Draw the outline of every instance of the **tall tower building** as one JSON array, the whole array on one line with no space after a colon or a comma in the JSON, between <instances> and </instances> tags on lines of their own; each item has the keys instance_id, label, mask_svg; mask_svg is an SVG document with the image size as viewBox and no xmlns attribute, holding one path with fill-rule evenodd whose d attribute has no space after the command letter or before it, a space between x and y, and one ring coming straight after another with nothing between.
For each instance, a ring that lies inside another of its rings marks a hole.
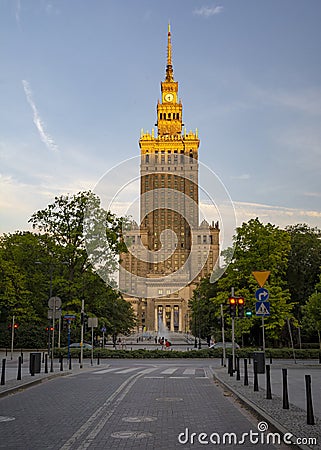
<instances>
[{"instance_id":1,"label":"tall tower building","mask_svg":"<svg viewBox=\"0 0 321 450\"><path fill-rule=\"evenodd\" d=\"M200 143L197 132L183 130L182 103L178 96L178 82L174 80L172 57L171 31L169 26L167 40L167 60L165 80L161 82L161 98L157 105L157 134L153 129L151 133L142 131L139 143L141 155L140 176L140 225L132 222L124 237L129 251L121 255L120 278L120 288L124 293L124 298L131 303L137 315L139 332L143 330L161 332L165 327L171 331L185 332L189 330L189 317L188 302L199 280L211 273L218 262L219 254L219 229L217 221L210 226L205 220L199 225L198 151Z\"/></svg>"}]
</instances>

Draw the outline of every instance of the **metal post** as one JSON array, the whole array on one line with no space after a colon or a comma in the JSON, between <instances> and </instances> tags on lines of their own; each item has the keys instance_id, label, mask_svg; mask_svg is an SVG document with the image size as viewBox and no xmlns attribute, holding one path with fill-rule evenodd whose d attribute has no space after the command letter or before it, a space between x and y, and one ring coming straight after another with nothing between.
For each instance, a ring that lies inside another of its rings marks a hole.
<instances>
[{"instance_id":1,"label":"metal post","mask_svg":"<svg viewBox=\"0 0 321 450\"><path fill-rule=\"evenodd\" d=\"M35 355L36 354L32 353L30 355L30 375L33 376L35 375Z\"/></svg>"},{"instance_id":2,"label":"metal post","mask_svg":"<svg viewBox=\"0 0 321 450\"><path fill-rule=\"evenodd\" d=\"M254 371L254 391L259 391L258 380L257 365L257 361L255 360L253 361Z\"/></svg>"},{"instance_id":3,"label":"metal post","mask_svg":"<svg viewBox=\"0 0 321 450\"><path fill-rule=\"evenodd\" d=\"M47 375L48 371L48 356L49 355L45 354L45 372Z\"/></svg>"},{"instance_id":4,"label":"metal post","mask_svg":"<svg viewBox=\"0 0 321 450\"><path fill-rule=\"evenodd\" d=\"M50 372L54 372L53 364L54 356L54 347L55 329L55 316L56 306L56 302L54 301L52 312L52 340L51 357L51 365Z\"/></svg>"},{"instance_id":5,"label":"metal post","mask_svg":"<svg viewBox=\"0 0 321 450\"><path fill-rule=\"evenodd\" d=\"M224 327L225 327L224 321L223 304L221 304L220 307L221 316L222 334L223 353L223 366L226 367L226 356L225 339L225 331Z\"/></svg>"},{"instance_id":6,"label":"metal post","mask_svg":"<svg viewBox=\"0 0 321 450\"><path fill-rule=\"evenodd\" d=\"M22 359L20 355L18 358L18 367L17 380L21 380L21 371Z\"/></svg>"},{"instance_id":7,"label":"metal post","mask_svg":"<svg viewBox=\"0 0 321 450\"><path fill-rule=\"evenodd\" d=\"M262 349L265 353L265 328L264 319L264 315L262 315Z\"/></svg>"},{"instance_id":8,"label":"metal post","mask_svg":"<svg viewBox=\"0 0 321 450\"><path fill-rule=\"evenodd\" d=\"M201 329L200 322L201 324L200 311L200 294L198 297L198 339L199 337L198 349L201 349Z\"/></svg>"},{"instance_id":9,"label":"metal post","mask_svg":"<svg viewBox=\"0 0 321 450\"><path fill-rule=\"evenodd\" d=\"M14 329L15 321L15 317L14 314L12 318L11 335L11 361L13 358L14 341Z\"/></svg>"},{"instance_id":10,"label":"metal post","mask_svg":"<svg viewBox=\"0 0 321 450\"><path fill-rule=\"evenodd\" d=\"M68 334L68 359L72 358L71 357L70 347L71 341L71 323L70 319L67 320Z\"/></svg>"},{"instance_id":11,"label":"metal post","mask_svg":"<svg viewBox=\"0 0 321 450\"><path fill-rule=\"evenodd\" d=\"M248 371L247 364L247 360L245 357L244 362L244 385L247 386L248 386L249 382L248 381Z\"/></svg>"},{"instance_id":12,"label":"metal post","mask_svg":"<svg viewBox=\"0 0 321 450\"><path fill-rule=\"evenodd\" d=\"M311 383L311 375L305 375L306 393L307 414L307 424L309 425L313 425L315 424L314 417L313 406L312 402Z\"/></svg>"},{"instance_id":13,"label":"metal post","mask_svg":"<svg viewBox=\"0 0 321 450\"><path fill-rule=\"evenodd\" d=\"M228 356L228 372L230 376L233 376L233 363L232 356Z\"/></svg>"},{"instance_id":14,"label":"metal post","mask_svg":"<svg viewBox=\"0 0 321 450\"><path fill-rule=\"evenodd\" d=\"M80 351L80 368L84 367L83 366L83 349L84 331L84 323L82 323L81 326L81 334ZM81 312L81 316L84 317L84 300L82 300Z\"/></svg>"},{"instance_id":15,"label":"metal post","mask_svg":"<svg viewBox=\"0 0 321 450\"><path fill-rule=\"evenodd\" d=\"M236 318L232 317L232 353L233 371L234 371L236 366L235 359L235 319Z\"/></svg>"},{"instance_id":16,"label":"metal post","mask_svg":"<svg viewBox=\"0 0 321 450\"><path fill-rule=\"evenodd\" d=\"M270 370L270 365L266 365L266 399L272 399L271 385Z\"/></svg>"},{"instance_id":17,"label":"metal post","mask_svg":"<svg viewBox=\"0 0 321 450\"><path fill-rule=\"evenodd\" d=\"M236 380L240 381L238 380L242 379L240 377L240 368L239 357L236 357L236 371L237 373Z\"/></svg>"},{"instance_id":18,"label":"metal post","mask_svg":"<svg viewBox=\"0 0 321 450\"><path fill-rule=\"evenodd\" d=\"M282 368L282 372L283 388L283 409L289 409L288 389L287 382L287 370L286 368Z\"/></svg>"},{"instance_id":19,"label":"metal post","mask_svg":"<svg viewBox=\"0 0 321 450\"><path fill-rule=\"evenodd\" d=\"M235 317L232 317L232 355L233 367L233 371L234 371L236 367L235 358ZM234 287L232 287L231 290L231 295L233 298L235 294L234 291Z\"/></svg>"},{"instance_id":20,"label":"metal post","mask_svg":"<svg viewBox=\"0 0 321 450\"><path fill-rule=\"evenodd\" d=\"M0 384L3 385L5 385L5 371L6 363L6 359L2 359L2 365L1 380Z\"/></svg>"},{"instance_id":21,"label":"metal post","mask_svg":"<svg viewBox=\"0 0 321 450\"><path fill-rule=\"evenodd\" d=\"M93 352L94 336L94 330L93 332L94 328L93 324L92 322L91 331L91 339L92 337L91 342L92 347L91 350L91 366L93 366Z\"/></svg>"},{"instance_id":22,"label":"metal post","mask_svg":"<svg viewBox=\"0 0 321 450\"><path fill-rule=\"evenodd\" d=\"M59 310L60 315L59 313L58 326L58 347L60 350L61 344L61 307Z\"/></svg>"}]
</instances>

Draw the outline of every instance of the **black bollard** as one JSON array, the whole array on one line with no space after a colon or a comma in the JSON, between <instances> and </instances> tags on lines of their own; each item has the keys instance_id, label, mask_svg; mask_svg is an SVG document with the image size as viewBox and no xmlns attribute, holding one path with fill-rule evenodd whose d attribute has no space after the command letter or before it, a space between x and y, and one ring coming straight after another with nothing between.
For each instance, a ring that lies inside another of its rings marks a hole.
<instances>
[{"instance_id":1,"label":"black bollard","mask_svg":"<svg viewBox=\"0 0 321 450\"><path fill-rule=\"evenodd\" d=\"M1 385L5 385L5 371L6 363L6 359L3 359L2 362L2 366L1 379L1 383L0 383Z\"/></svg>"},{"instance_id":2,"label":"black bollard","mask_svg":"<svg viewBox=\"0 0 321 450\"><path fill-rule=\"evenodd\" d=\"M266 399L272 399L271 384L270 369L270 365L266 365Z\"/></svg>"},{"instance_id":3,"label":"black bollard","mask_svg":"<svg viewBox=\"0 0 321 450\"><path fill-rule=\"evenodd\" d=\"M270 352L270 364L272 364L272 354Z\"/></svg>"},{"instance_id":4,"label":"black bollard","mask_svg":"<svg viewBox=\"0 0 321 450\"><path fill-rule=\"evenodd\" d=\"M223 351L221 354L221 366L224 366L224 362Z\"/></svg>"},{"instance_id":5,"label":"black bollard","mask_svg":"<svg viewBox=\"0 0 321 450\"><path fill-rule=\"evenodd\" d=\"M18 358L18 367L17 380L21 380L21 371L22 359L20 355Z\"/></svg>"},{"instance_id":6,"label":"black bollard","mask_svg":"<svg viewBox=\"0 0 321 450\"><path fill-rule=\"evenodd\" d=\"M73 369L72 368L72 360L71 355L70 353L69 360L69 370Z\"/></svg>"},{"instance_id":7,"label":"black bollard","mask_svg":"<svg viewBox=\"0 0 321 450\"><path fill-rule=\"evenodd\" d=\"M237 355L236 360L236 371L237 375L236 376L236 380L240 381L239 380L241 379L240 374L240 367L239 358Z\"/></svg>"},{"instance_id":8,"label":"black bollard","mask_svg":"<svg viewBox=\"0 0 321 450\"><path fill-rule=\"evenodd\" d=\"M44 363L44 356L45 352L42 352L42 363Z\"/></svg>"},{"instance_id":9,"label":"black bollard","mask_svg":"<svg viewBox=\"0 0 321 450\"><path fill-rule=\"evenodd\" d=\"M98 353L97 360L97 365L100 365L100 353Z\"/></svg>"},{"instance_id":10,"label":"black bollard","mask_svg":"<svg viewBox=\"0 0 321 450\"><path fill-rule=\"evenodd\" d=\"M246 358L244 360L244 385L247 386L248 386L249 383L248 378L248 371L247 364L248 362Z\"/></svg>"},{"instance_id":11,"label":"black bollard","mask_svg":"<svg viewBox=\"0 0 321 450\"><path fill-rule=\"evenodd\" d=\"M63 371L63 356L61 355L59 356L60 364L60 371Z\"/></svg>"},{"instance_id":12,"label":"black bollard","mask_svg":"<svg viewBox=\"0 0 321 450\"><path fill-rule=\"evenodd\" d=\"M35 354L31 353L30 356L30 375L33 376L35 375Z\"/></svg>"},{"instance_id":13,"label":"black bollard","mask_svg":"<svg viewBox=\"0 0 321 450\"><path fill-rule=\"evenodd\" d=\"M21 350L21 363L22 365L24 361L22 349Z\"/></svg>"},{"instance_id":14,"label":"black bollard","mask_svg":"<svg viewBox=\"0 0 321 450\"><path fill-rule=\"evenodd\" d=\"M314 417L313 406L312 401L311 382L311 375L305 375L306 393L307 414L307 424L309 425L313 425L315 424Z\"/></svg>"},{"instance_id":15,"label":"black bollard","mask_svg":"<svg viewBox=\"0 0 321 450\"><path fill-rule=\"evenodd\" d=\"M259 391L258 379L257 366L257 362L258 361L254 360L254 391Z\"/></svg>"},{"instance_id":16,"label":"black bollard","mask_svg":"<svg viewBox=\"0 0 321 450\"><path fill-rule=\"evenodd\" d=\"M282 371L283 389L283 409L289 409L288 391L287 380L287 369L284 369L283 367Z\"/></svg>"},{"instance_id":17,"label":"black bollard","mask_svg":"<svg viewBox=\"0 0 321 450\"><path fill-rule=\"evenodd\" d=\"M48 355L46 352L45 357L45 372L47 375L48 371Z\"/></svg>"},{"instance_id":18,"label":"black bollard","mask_svg":"<svg viewBox=\"0 0 321 450\"><path fill-rule=\"evenodd\" d=\"M248 362L250 366L251 363L251 355L249 352L248 357Z\"/></svg>"},{"instance_id":19,"label":"black bollard","mask_svg":"<svg viewBox=\"0 0 321 450\"><path fill-rule=\"evenodd\" d=\"M229 355L228 358L228 374L231 376L233 376L233 363L232 356Z\"/></svg>"}]
</instances>

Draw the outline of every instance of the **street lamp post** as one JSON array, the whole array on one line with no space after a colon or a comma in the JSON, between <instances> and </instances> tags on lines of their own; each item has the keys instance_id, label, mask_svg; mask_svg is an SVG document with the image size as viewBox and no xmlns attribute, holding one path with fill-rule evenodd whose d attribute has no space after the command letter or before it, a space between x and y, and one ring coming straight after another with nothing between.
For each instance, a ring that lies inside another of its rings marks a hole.
<instances>
[{"instance_id":1,"label":"street lamp post","mask_svg":"<svg viewBox=\"0 0 321 450\"><path fill-rule=\"evenodd\" d=\"M198 299L198 339L199 337L198 349L201 349L201 335L200 318L200 298L201 298L199 294Z\"/></svg>"}]
</instances>

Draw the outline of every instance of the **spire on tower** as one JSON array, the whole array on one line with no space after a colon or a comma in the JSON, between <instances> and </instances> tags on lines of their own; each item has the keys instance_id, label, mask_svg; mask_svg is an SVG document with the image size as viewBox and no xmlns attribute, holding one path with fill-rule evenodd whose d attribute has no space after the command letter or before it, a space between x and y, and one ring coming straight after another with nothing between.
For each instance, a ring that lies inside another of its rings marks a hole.
<instances>
[{"instance_id":1,"label":"spire on tower","mask_svg":"<svg viewBox=\"0 0 321 450\"><path fill-rule=\"evenodd\" d=\"M168 32L167 51L167 59L166 76L165 81L174 81L173 75L172 58L172 52L171 37L170 24L168 24Z\"/></svg>"}]
</instances>

